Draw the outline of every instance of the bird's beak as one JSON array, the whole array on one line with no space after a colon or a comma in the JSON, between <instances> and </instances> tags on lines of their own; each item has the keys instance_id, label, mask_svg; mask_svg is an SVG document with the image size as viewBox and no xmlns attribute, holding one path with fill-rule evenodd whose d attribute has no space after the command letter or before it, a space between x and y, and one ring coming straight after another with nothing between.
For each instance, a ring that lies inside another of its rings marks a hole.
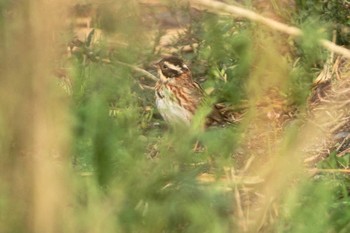
<instances>
[{"instance_id":1,"label":"bird's beak","mask_svg":"<svg viewBox=\"0 0 350 233\"><path fill-rule=\"evenodd\" d=\"M159 65L159 62L158 61L153 63L152 62L151 66L156 69L158 69Z\"/></svg>"}]
</instances>

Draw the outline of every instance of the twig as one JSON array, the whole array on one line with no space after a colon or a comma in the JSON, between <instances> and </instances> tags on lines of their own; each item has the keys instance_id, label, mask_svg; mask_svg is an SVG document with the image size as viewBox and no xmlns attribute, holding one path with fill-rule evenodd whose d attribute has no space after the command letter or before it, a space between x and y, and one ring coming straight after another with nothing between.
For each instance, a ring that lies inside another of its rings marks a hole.
<instances>
[{"instance_id":1,"label":"twig","mask_svg":"<svg viewBox=\"0 0 350 233\"><path fill-rule=\"evenodd\" d=\"M123 62L117 61L115 61L113 62L124 66L129 67L135 71L141 73L147 77L155 81L158 81L158 78L149 72L134 65L128 64Z\"/></svg>"},{"instance_id":2,"label":"twig","mask_svg":"<svg viewBox=\"0 0 350 233\"><path fill-rule=\"evenodd\" d=\"M314 81L313 84L314 86L318 86L322 83L326 83L328 81L332 79L334 72L334 62L333 64L334 58L334 51L331 51L330 55L327 60L323 68L323 69ZM336 31L333 31L333 42L337 41L336 40ZM321 98L320 94L318 97Z\"/></svg>"},{"instance_id":3,"label":"twig","mask_svg":"<svg viewBox=\"0 0 350 233\"><path fill-rule=\"evenodd\" d=\"M158 81L158 78L149 72L134 65L129 64L119 61L113 60L112 62L110 59L106 58L101 58L92 52L89 48L85 47L82 47L82 52L85 56L84 55L84 60L86 57L88 58L92 61L97 62L102 62L106 64L113 65L120 65L128 67L134 70L135 71L140 73L144 75L148 78L153 80L154 81Z\"/></svg>"},{"instance_id":4,"label":"twig","mask_svg":"<svg viewBox=\"0 0 350 233\"><path fill-rule=\"evenodd\" d=\"M252 21L261 23L281 32L285 33L294 37L299 37L303 36L302 30L296 27L290 26L269 18L265 17L254 12L243 8L226 4L221 2L210 0L188 0L195 5L199 5L204 7L209 10L219 11L220 12L224 12L246 18L252 20ZM343 55L345 57L350 58L350 50L337 45L336 44L324 39L319 39L319 43L324 47L329 50L335 53Z\"/></svg>"},{"instance_id":5,"label":"twig","mask_svg":"<svg viewBox=\"0 0 350 233\"><path fill-rule=\"evenodd\" d=\"M333 52L344 56L345 57L350 58L350 50L346 49L346 48L339 46L335 44L334 43L324 39L320 39L319 41L321 45L330 51L334 51Z\"/></svg>"},{"instance_id":6,"label":"twig","mask_svg":"<svg viewBox=\"0 0 350 233\"><path fill-rule=\"evenodd\" d=\"M313 169L309 169L308 171L315 174L316 173L339 173L350 174L350 169L321 169L315 168Z\"/></svg>"},{"instance_id":7,"label":"twig","mask_svg":"<svg viewBox=\"0 0 350 233\"><path fill-rule=\"evenodd\" d=\"M237 185L234 185L234 195L236 203L237 210L239 219L241 220L241 224L243 229L243 232L245 232L247 231L247 227L246 220L244 217L244 214L241 199ZM234 170L232 167L230 170L230 175L229 173L231 180L234 176L235 178Z\"/></svg>"},{"instance_id":8,"label":"twig","mask_svg":"<svg viewBox=\"0 0 350 233\"><path fill-rule=\"evenodd\" d=\"M345 154L350 152L350 148L347 149L336 155L339 157L341 157L345 155Z\"/></svg>"},{"instance_id":9,"label":"twig","mask_svg":"<svg viewBox=\"0 0 350 233\"><path fill-rule=\"evenodd\" d=\"M348 140L350 138L350 134L348 135L344 138L340 144L336 149L337 152L341 149Z\"/></svg>"},{"instance_id":10,"label":"twig","mask_svg":"<svg viewBox=\"0 0 350 233\"><path fill-rule=\"evenodd\" d=\"M317 154L312 156L305 159L304 159L303 163L306 164L310 164L312 162L322 159L324 157L323 154L319 153L320 152L319 150Z\"/></svg>"},{"instance_id":11,"label":"twig","mask_svg":"<svg viewBox=\"0 0 350 233\"><path fill-rule=\"evenodd\" d=\"M155 87L150 86L143 84L139 83L139 85L142 90L146 89L151 90L155 90Z\"/></svg>"}]
</instances>

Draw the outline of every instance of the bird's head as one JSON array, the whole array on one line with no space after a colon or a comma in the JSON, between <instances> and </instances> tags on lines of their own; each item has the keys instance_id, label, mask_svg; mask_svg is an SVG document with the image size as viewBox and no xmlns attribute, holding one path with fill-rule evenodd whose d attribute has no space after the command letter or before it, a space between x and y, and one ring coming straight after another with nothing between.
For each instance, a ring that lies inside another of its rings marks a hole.
<instances>
[{"instance_id":1,"label":"bird's head","mask_svg":"<svg viewBox=\"0 0 350 233\"><path fill-rule=\"evenodd\" d=\"M177 78L184 77L184 73L186 77L191 78L190 72L189 69L186 64L184 64L183 60L177 57L171 56L172 57L167 57L162 59L162 60L157 63L157 68L159 76L162 82L168 82L172 80Z\"/></svg>"}]
</instances>

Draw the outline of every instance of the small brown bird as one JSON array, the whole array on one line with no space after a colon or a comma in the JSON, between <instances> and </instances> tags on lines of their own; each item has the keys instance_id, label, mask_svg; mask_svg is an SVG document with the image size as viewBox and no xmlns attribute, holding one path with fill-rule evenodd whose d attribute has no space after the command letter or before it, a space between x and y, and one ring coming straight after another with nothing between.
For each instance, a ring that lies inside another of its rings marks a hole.
<instances>
[{"instance_id":1,"label":"small brown bird","mask_svg":"<svg viewBox=\"0 0 350 233\"><path fill-rule=\"evenodd\" d=\"M158 109L163 118L170 124L181 124L190 125L194 115L200 106L206 98L206 96L203 90L199 84L193 80L191 72L187 65L179 58L172 56L171 57L167 57L158 62L157 67L160 80L157 82L155 87L156 103ZM216 104L211 112L206 119L206 127L213 125L219 125L230 122L234 120L233 114L226 110L223 106Z\"/></svg>"}]
</instances>

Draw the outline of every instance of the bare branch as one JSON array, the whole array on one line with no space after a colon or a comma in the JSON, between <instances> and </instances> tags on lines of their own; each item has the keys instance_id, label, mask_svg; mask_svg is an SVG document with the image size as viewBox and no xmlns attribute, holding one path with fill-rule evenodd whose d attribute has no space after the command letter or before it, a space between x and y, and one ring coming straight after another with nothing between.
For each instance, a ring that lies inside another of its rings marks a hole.
<instances>
[{"instance_id":1,"label":"bare branch","mask_svg":"<svg viewBox=\"0 0 350 233\"><path fill-rule=\"evenodd\" d=\"M134 65L126 63L119 61L115 61L117 60L112 61L108 59L100 59L101 62L112 65L120 65L128 67L139 73L143 74L146 77L152 80L157 82L158 80L158 78L149 72Z\"/></svg>"},{"instance_id":2,"label":"bare branch","mask_svg":"<svg viewBox=\"0 0 350 233\"><path fill-rule=\"evenodd\" d=\"M149 72L134 65L128 64L123 62L117 61L113 61L117 64L118 64L129 67L135 71L140 73L146 76L146 77L151 79L155 81L158 81L158 78Z\"/></svg>"},{"instance_id":3,"label":"bare branch","mask_svg":"<svg viewBox=\"0 0 350 233\"><path fill-rule=\"evenodd\" d=\"M320 39L319 41L321 45L330 51L331 51L338 54L342 55L347 58L350 58L350 50L347 49L343 47L339 46L332 42L324 39Z\"/></svg>"}]
</instances>

